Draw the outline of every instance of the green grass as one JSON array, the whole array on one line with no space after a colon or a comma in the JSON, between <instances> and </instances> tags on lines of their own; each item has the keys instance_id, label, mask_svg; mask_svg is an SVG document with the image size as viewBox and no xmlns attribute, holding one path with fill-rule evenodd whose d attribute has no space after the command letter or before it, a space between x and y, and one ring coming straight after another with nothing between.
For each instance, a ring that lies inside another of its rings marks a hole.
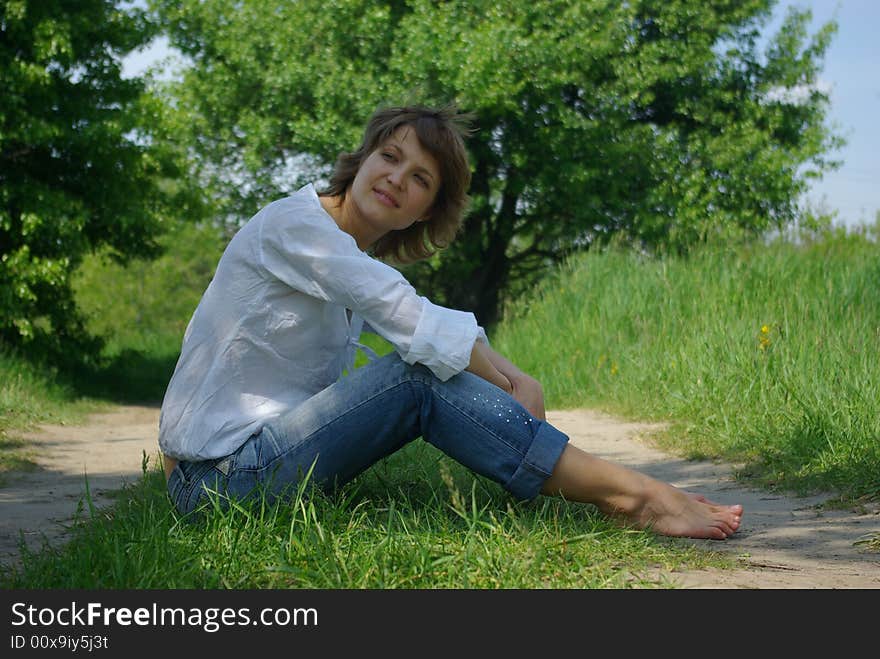
<instances>
[{"instance_id":1,"label":"green grass","mask_svg":"<svg viewBox=\"0 0 880 659\"><path fill-rule=\"evenodd\" d=\"M23 431L31 430L41 423L72 424L82 422L88 412L96 411L104 406L101 401L82 396L57 370L45 364L34 364L19 352L0 347L0 488L6 482L8 471L32 471L36 466L27 443L19 437Z\"/></svg>"},{"instance_id":2,"label":"green grass","mask_svg":"<svg viewBox=\"0 0 880 659\"><path fill-rule=\"evenodd\" d=\"M799 245L788 241L734 248L708 248L688 258L649 258L613 249L575 259L531 295L511 307L510 318L494 336L494 346L544 383L548 407L596 406L632 418L670 422L670 429L661 437L663 445L692 457L717 457L743 464L740 474L764 485L802 493L819 490L839 492L844 499L880 498L880 275L880 245L861 234L830 233Z\"/></svg>"},{"instance_id":3,"label":"green grass","mask_svg":"<svg viewBox=\"0 0 880 659\"><path fill-rule=\"evenodd\" d=\"M94 401L84 400L71 384L55 369L45 364L34 364L19 352L0 348L0 434L12 429L32 428L36 423L56 423L81 421L84 413L93 407Z\"/></svg>"},{"instance_id":4,"label":"green grass","mask_svg":"<svg viewBox=\"0 0 880 659\"><path fill-rule=\"evenodd\" d=\"M670 588L669 570L730 565L730 558L694 549L685 542L615 526L592 507L546 497L530 503L515 502L496 484L475 476L425 443L417 442L382 461L337 492L325 495L300 487L290 502L269 504L262 499L221 508L215 496L198 519L182 519L169 505L161 472L145 470L143 481L127 489L120 503L111 512L85 509L70 543L60 548L47 546L37 553L24 550L22 568L0 570L0 587L50 589L197 588Z\"/></svg>"}]
</instances>

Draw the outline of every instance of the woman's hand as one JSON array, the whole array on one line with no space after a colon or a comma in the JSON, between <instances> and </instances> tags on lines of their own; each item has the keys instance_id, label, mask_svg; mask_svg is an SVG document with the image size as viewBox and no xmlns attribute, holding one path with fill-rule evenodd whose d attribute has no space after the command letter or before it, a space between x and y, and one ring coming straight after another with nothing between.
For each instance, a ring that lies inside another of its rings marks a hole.
<instances>
[{"instance_id":1,"label":"woman's hand","mask_svg":"<svg viewBox=\"0 0 880 659\"><path fill-rule=\"evenodd\" d=\"M499 371L491 359L491 351L488 346L478 341L475 343L471 353L470 363L466 369L493 384L509 394L512 394L513 388L508 376Z\"/></svg>"},{"instance_id":2,"label":"woman's hand","mask_svg":"<svg viewBox=\"0 0 880 659\"><path fill-rule=\"evenodd\" d=\"M546 420L543 392L540 382L527 374L521 372L515 376L509 378L512 386L512 396L522 405L527 409L532 416L542 421Z\"/></svg>"},{"instance_id":3,"label":"woman's hand","mask_svg":"<svg viewBox=\"0 0 880 659\"><path fill-rule=\"evenodd\" d=\"M534 378L517 367L511 362L482 342L477 341L472 351L470 364L467 369L494 384L511 395L516 400L534 417L542 421L546 420L544 399L541 384Z\"/></svg>"}]
</instances>

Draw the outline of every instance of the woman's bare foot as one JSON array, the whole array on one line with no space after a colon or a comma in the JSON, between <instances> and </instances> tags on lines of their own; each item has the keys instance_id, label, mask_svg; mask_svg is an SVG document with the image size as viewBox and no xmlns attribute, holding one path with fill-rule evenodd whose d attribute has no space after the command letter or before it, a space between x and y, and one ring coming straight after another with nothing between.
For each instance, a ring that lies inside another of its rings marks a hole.
<instances>
[{"instance_id":1,"label":"woman's bare foot","mask_svg":"<svg viewBox=\"0 0 880 659\"><path fill-rule=\"evenodd\" d=\"M744 507L740 505L722 505L710 501L703 496L686 492L666 483L651 479L647 485L643 504L628 513L623 513L625 518L640 528L645 528L667 536L709 539L725 539L737 531L740 525Z\"/></svg>"},{"instance_id":2,"label":"woman's bare foot","mask_svg":"<svg viewBox=\"0 0 880 659\"><path fill-rule=\"evenodd\" d=\"M704 496L690 493L631 469L586 453L575 447L567 445L550 478L545 483L541 493L562 496L570 500L596 504L599 509L625 523L664 535L705 539L724 539L736 532L740 525L743 509L741 505L721 505L708 500Z\"/></svg>"}]
</instances>

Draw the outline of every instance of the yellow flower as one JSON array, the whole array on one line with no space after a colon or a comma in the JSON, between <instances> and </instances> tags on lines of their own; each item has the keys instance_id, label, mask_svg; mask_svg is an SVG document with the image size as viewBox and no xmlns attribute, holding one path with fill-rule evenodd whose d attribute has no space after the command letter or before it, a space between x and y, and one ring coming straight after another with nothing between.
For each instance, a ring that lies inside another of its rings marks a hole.
<instances>
[{"instance_id":1,"label":"yellow flower","mask_svg":"<svg viewBox=\"0 0 880 659\"><path fill-rule=\"evenodd\" d=\"M770 330L769 326L765 324L766 325L762 325L761 329L761 333L764 334L769 334Z\"/></svg>"}]
</instances>

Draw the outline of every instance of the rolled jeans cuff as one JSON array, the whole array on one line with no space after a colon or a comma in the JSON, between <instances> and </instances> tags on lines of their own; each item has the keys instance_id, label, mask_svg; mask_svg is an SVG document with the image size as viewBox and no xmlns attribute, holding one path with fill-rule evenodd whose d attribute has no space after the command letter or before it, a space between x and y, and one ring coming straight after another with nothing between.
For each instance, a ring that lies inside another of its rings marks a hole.
<instances>
[{"instance_id":1,"label":"rolled jeans cuff","mask_svg":"<svg viewBox=\"0 0 880 659\"><path fill-rule=\"evenodd\" d=\"M543 484L552 473L569 439L565 434L544 421L536 420L538 427L530 447L520 464L506 485L506 489L518 499L527 500L533 499L538 495Z\"/></svg>"}]
</instances>

